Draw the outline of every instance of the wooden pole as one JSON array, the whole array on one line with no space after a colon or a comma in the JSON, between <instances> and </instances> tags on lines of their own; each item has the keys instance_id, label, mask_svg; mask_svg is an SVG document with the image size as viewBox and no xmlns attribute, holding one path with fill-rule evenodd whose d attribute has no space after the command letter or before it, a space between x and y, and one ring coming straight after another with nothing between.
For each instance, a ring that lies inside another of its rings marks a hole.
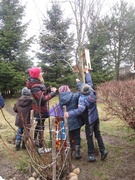
<instances>
[{"instance_id":1,"label":"wooden pole","mask_svg":"<svg viewBox=\"0 0 135 180\"><path fill-rule=\"evenodd\" d=\"M53 179L51 180L56 180L56 143L55 130L55 118L53 118L52 121L52 156L53 166L52 175Z\"/></svg>"},{"instance_id":2,"label":"wooden pole","mask_svg":"<svg viewBox=\"0 0 135 180\"><path fill-rule=\"evenodd\" d=\"M33 141L34 138L34 112L35 111L31 110L30 115L30 136Z\"/></svg>"},{"instance_id":3,"label":"wooden pole","mask_svg":"<svg viewBox=\"0 0 135 180\"><path fill-rule=\"evenodd\" d=\"M68 156L69 168L70 173L72 171L71 158L70 144L69 136L68 123L67 118L64 117L65 126L66 136L67 137L66 140L67 148L68 152ZM66 106L63 106L63 112L66 112Z\"/></svg>"}]
</instances>

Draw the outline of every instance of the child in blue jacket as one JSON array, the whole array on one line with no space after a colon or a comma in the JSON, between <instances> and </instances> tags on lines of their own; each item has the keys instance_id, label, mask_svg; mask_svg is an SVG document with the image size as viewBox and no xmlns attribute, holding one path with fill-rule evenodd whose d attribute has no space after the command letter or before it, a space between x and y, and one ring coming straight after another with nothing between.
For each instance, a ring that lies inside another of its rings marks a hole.
<instances>
[{"instance_id":1,"label":"child in blue jacket","mask_svg":"<svg viewBox=\"0 0 135 180\"><path fill-rule=\"evenodd\" d=\"M95 161L96 159L94 153L94 149L93 134L94 132L95 137L97 140L101 155L101 160L103 160L107 157L108 153L105 148L100 132L100 128L99 127L100 123L99 122L99 118L96 101L96 96L94 91L92 88L93 86L91 76L88 70L88 67L85 68L86 75L85 76L86 81L87 85L79 81L81 80L76 79L77 83L78 89L80 89L81 94L80 95L78 103L78 108L67 112L65 112L64 116L68 118L70 117L74 117L78 116L82 114L83 115L84 110L86 114L87 111L87 116L85 116L85 129L87 142L88 148L88 161L91 162Z\"/></svg>"},{"instance_id":2,"label":"child in blue jacket","mask_svg":"<svg viewBox=\"0 0 135 180\"><path fill-rule=\"evenodd\" d=\"M71 154L72 156L72 153L75 149L75 157L76 159L80 159L81 158L80 151L81 138L80 137L80 132L82 124L82 122L79 116L75 116L77 117L72 117L68 118L68 124L69 136L70 142ZM78 107L78 101L80 94L81 93L75 93L71 92L71 91L67 85L62 85L64 86L59 87L58 92L59 90L59 104L60 108L59 109L59 116L61 113L62 119L63 117L63 112L60 111L63 111L62 107L65 106L66 106L67 111L74 109ZM53 109L51 109L50 112L50 116L54 115L55 117L56 115L53 111ZM74 139L74 144L73 142Z\"/></svg>"}]
</instances>

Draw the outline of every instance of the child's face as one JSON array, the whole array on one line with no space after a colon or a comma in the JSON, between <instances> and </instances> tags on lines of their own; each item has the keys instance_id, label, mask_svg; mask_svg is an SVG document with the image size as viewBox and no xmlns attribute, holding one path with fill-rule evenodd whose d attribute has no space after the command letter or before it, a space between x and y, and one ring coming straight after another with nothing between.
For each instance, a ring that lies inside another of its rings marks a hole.
<instances>
[{"instance_id":1,"label":"child's face","mask_svg":"<svg viewBox=\"0 0 135 180\"><path fill-rule=\"evenodd\" d=\"M42 84L43 82L44 84L44 80L42 74L39 74L38 78Z\"/></svg>"}]
</instances>

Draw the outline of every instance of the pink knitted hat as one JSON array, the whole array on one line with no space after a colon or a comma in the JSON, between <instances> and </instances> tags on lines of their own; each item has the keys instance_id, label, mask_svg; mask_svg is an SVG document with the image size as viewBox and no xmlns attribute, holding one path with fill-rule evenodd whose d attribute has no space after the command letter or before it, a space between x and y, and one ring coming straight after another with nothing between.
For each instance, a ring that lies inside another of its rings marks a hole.
<instances>
[{"instance_id":1,"label":"pink knitted hat","mask_svg":"<svg viewBox=\"0 0 135 180\"><path fill-rule=\"evenodd\" d=\"M61 86L58 90L60 92L58 93L63 92L70 92L70 90L68 86L66 85Z\"/></svg>"},{"instance_id":2,"label":"pink knitted hat","mask_svg":"<svg viewBox=\"0 0 135 180\"><path fill-rule=\"evenodd\" d=\"M29 73L30 77L34 78L38 78L39 75L44 73L41 72L41 68L37 67L32 67L34 68L29 69Z\"/></svg>"}]
</instances>

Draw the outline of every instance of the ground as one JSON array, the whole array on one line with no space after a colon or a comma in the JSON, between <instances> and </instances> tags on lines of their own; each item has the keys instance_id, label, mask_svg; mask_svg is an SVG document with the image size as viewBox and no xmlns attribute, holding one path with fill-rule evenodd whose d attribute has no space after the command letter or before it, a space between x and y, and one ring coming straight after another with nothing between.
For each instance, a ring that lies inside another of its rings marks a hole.
<instances>
[{"instance_id":1,"label":"ground","mask_svg":"<svg viewBox=\"0 0 135 180\"><path fill-rule=\"evenodd\" d=\"M87 162L87 148L84 130L82 133L82 139L84 139L84 141L81 148L82 159L80 160L76 160L72 159L72 164L76 165L75 166L80 168L81 172L79 175L79 180L134 180L135 178L135 169L134 171L135 163L135 146L133 142L132 144L132 139L134 135L128 136L130 137L124 138L122 138L126 135L124 134L120 136L118 132L113 134L114 135L107 133L103 132L102 136L109 152L107 159L105 161L101 161L100 159L100 155L97 151L96 154L96 162L92 163ZM1 176L6 180L27 180L30 176L27 174L19 171L10 161L10 159L4 156L0 153L0 176ZM6 107L6 110L13 115L13 111L10 108Z\"/></svg>"}]
</instances>

